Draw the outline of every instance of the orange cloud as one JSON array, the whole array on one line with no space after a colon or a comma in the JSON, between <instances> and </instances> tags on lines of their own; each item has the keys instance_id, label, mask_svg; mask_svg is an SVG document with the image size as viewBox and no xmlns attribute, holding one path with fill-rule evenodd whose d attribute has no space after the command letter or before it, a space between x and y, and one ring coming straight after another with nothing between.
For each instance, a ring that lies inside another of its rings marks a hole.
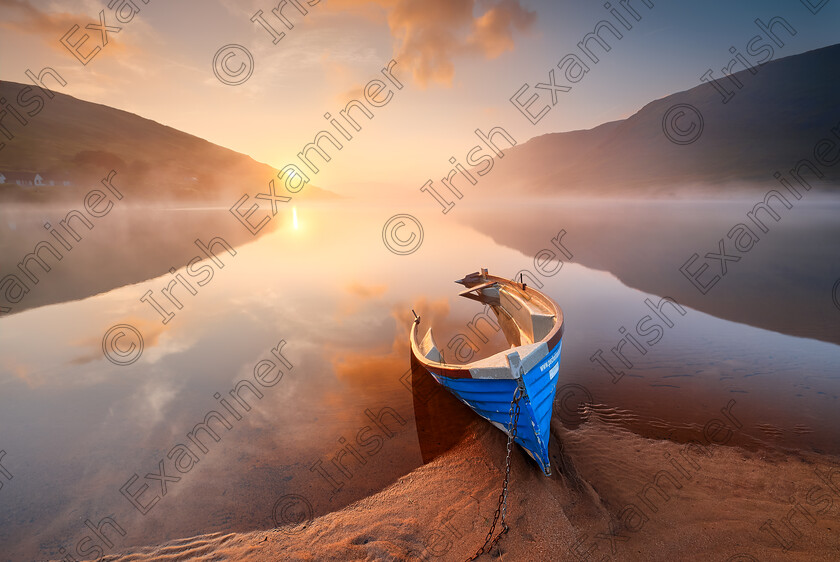
<instances>
[{"instance_id":1,"label":"orange cloud","mask_svg":"<svg viewBox=\"0 0 840 562\"><path fill-rule=\"evenodd\" d=\"M85 25L89 23L98 23L96 14L47 13L38 9L27 0L0 0L0 12L3 12L3 21L0 21L0 29L6 29L20 33L26 33L42 37L46 45L55 50L69 54L65 46L60 43L60 39L76 24L81 28L73 38L73 42L77 40L85 33L91 36L91 45L95 45L99 40L98 31L85 31ZM107 49L112 52L127 52L125 45L116 38L109 35ZM114 25L114 21L106 20L109 25Z\"/></svg>"},{"instance_id":2,"label":"orange cloud","mask_svg":"<svg viewBox=\"0 0 840 562\"><path fill-rule=\"evenodd\" d=\"M473 31L468 40L469 44L473 45L488 58L495 58L507 51L512 51L515 47L513 36L514 29L521 32L529 30L533 25L536 19L536 13L525 10L517 0L502 0L499 4L491 8L475 21Z\"/></svg>"},{"instance_id":3,"label":"orange cloud","mask_svg":"<svg viewBox=\"0 0 840 562\"><path fill-rule=\"evenodd\" d=\"M338 91L345 90L336 96L334 101L340 105L344 105L352 99L364 99L363 86L356 86L348 90L345 89L347 84L354 84L360 82L361 78L357 76L353 68L349 65L343 62L330 58L329 54L325 52L320 56L320 63L325 71L324 75L326 79L331 85L331 90Z\"/></svg>"},{"instance_id":4,"label":"orange cloud","mask_svg":"<svg viewBox=\"0 0 840 562\"><path fill-rule=\"evenodd\" d=\"M396 42L395 57L400 64L410 68L416 81L424 87L432 83L451 85L454 75L454 58L460 56L479 55L489 59L497 57L506 51L515 49L514 31L525 32L531 29L536 19L536 13L523 8L517 0L403 0L343 0L331 4L333 10L354 10L366 5L375 4L386 10L389 28ZM483 14L476 16L476 11L484 8Z\"/></svg>"},{"instance_id":5,"label":"orange cloud","mask_svg":"<svg viewBox=\"0 0 840 562\"><path fill-rule=\"evenodd\" d=\"M83 16L65 13L49 14L41 11L33 6L26 0L0 0L0 8L4 13L4 21L0 22L0 27L16 31L47 36L51 41L55 41L61 37L75 24L84 19L90 19Z\"/></svg>"}]
</instances>

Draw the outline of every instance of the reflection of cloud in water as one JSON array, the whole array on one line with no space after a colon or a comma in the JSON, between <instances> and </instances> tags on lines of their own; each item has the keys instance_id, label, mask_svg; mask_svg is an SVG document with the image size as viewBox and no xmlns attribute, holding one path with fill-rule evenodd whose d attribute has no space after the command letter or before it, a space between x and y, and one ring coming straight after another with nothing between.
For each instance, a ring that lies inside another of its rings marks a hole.
<instances>
[{"instance_id":1,"label":"reflection of cloud in water","mask_svg":"<svg viewBox=\"0 0 840 562\"><path fill-rule=\"evenodd\" d=\"M43 385L45 381L43 376L35 373L31 366L18 362L12 358L8 357L4 357L2 361L2 370L10 373L17 378L25 382L29 388L34 388Z\"/></svg>"},{"instance_id":2,"label":"reflection of cloud in water","mask_svg":"<svg viewBox=\"0 0 840 562\"><path fill-rule=\"evenodd\" d=\"M146 382L142 387L138 388L134 395L125 401L129 408L128 412L123 411L118 414L120 418L133 419L145 425L155 424L161 422L167 412L167 407L178 395L180 390L171 383L166 381L156 380ZM117 414L112 408L111 415Z\"/></svg>"},{"instance_id":3,"label":"reflection of cloud in water","mask_svg":"<svg viewBox=\"0 0 840 562\"><path fill-rule=\"evenodd\" d=\"M387 290L387 285L368 285L358 282L352 282L343 289L352 296L352 299L343 299L340 306L340 312L345 315L349 315L358 311L360 306L371 301L377 300L385 294Z\"/></svg>"},{"instance_id":4,"label":"reflection of cloud in water","mask_svg":"<svg viewBox=\"0 0 840 562\"><path fill-rule=\"evenodd\" d=\"M365 393L381 389L383 377L390 377L394 383L408 369L410 353L408 339L408 330L413 319L410 305L401 305L391 308L391 316L395 322L386 324L396 328L382 328L379 337L374 338L374 346L362 348L356 346L336 348L330 360L335 377L340 382L358 392ZM424 319L443 323L449 318L450 307L447 299L428 300L425 296L413 299L415 310L423 311ZM346 400L341 395L332 396L339 404ZM389 347L386 343L389 335L386 331L394 333Z\"/></svg>"},{"instance_id":5,"label":"reflection of cloud in water","mask_svg":"<svg viewBox=\"0 0 840 562\"><path fill-rule=\"evenodd\" d=\"M255 402L247 417L224 437L166 500L166 508L130 531L143 544L197 533L262 528L276 498L285 493L305 493L319 514L354 502L385 486L448 447L461 433L455 416L461 408L466 423L477 418L429 377L412 381L414 394L399 380L411 366L407 335L417 311L423 332L432 326L439 345L452 360L455 352L446 345L458 334L474 335L468 326L483 307L460 297L453 281L481 265L506 276L532 264L534 260L448 218L429 224L423 250L405 260L380 247L381 224L352 213L354 228L347 228L347 206L308 211L306 236L290 239L283 228L250 244L237 246L237 257L165 327L139 299L145 284L127 286L92 298L34 309L0 320L0 420L8 445L38 443L39 449L14 446L32 467L25 503L0 520L0 544L23 559L37 558L37 545L78 530L70 524L82 517L113 512L122 525L125 501L115 492L128 476L155 470L161 452L181 440L210 409L221 408L213 393L227 393L237 381L252 377L255 364L266 357L279 338L287 338L293 370ZM584 385L604 409L594 410L583 430L599 421L603 410L618 422L607 429L632 429L665 449L665 439L691 440L733 395L744 437L752 437L758 423L783 429L786 438L773 444L836 450L838 346L774 334L691 311L647 354L635 358L618 386L589 359L593 351L615 345L620 325L631 328L647 309L642 301L652 295L627 288L613 275L590 269L593 258L649 282L678 267L686 247L665 256L621 253L629 240L650 240L658 225L623 232L615 227L623 209L588 222L562 211L542 219L498 225L493 235L532 255L563 226L578 263L566 263L557 275L541 279L547 292L560 300L569 321L560 373L565 383ZM332 461L370 421L364 410L379 412L388 406L408 422L365 464L343 457L354 475L338 495L310 468L319 460L337 476ZM147 348L140 361L125 369L100 360L103 332L116 323L131 323L142 332ZM597 457L615 449L606 437L593 448L591 434L580 440L580 472L608 469L616 476L625 467ZM141 272L144 276L180 262L174 244ZM480 346L479 355L505 349L500 331ZM726 282L741 286L749 268L744 259ZM61 485L61 508L39 489ZM160 234L173 234L178 213L171 213ZM155 251L151 240L135 249L138 257ZM90 271L108 277L121 262ZM503 435L491 427L493 439L503 451ZM32 549L9 538L31 536ZM654 254L669 241L642 247ZM378 250L385 256L362 261ZM600 258L590 250L611 250ZM757 269L762 256L751 254ZM662 455L652 459L668 467ZM222 482L224 492L210 494Z\"/></svg>"},{"instance_id":6,"label":"reflection of cloud in water","mask_svg":"<svg viewBox=\"0 0 840 562\"><path fill-rule=\"evenodd\" d=\"M384 285L364 285L355 281L349 285L346 289L348 292L362 299L367 299L382 296L388 288Z\"/></svg>"},{"instance_id":7,"label":"reflection of cloud in water","mask_svg":"<svg viewBox=\"0 0 840 562\"><path fill-rule=\"evenodd\" d=\"M127 324L139 330L143 338L144 352L159 345L161 335L169 328L159 322L152 322L139 316L133 316L127 320L115 322L118 324ZM71 365L83 365L104 358L102 347L102 337L98 338L91 336L70 342L71 345L84 348L91 348L91 352L71 358L67 363Z\"/></svg>"}]
</instances>

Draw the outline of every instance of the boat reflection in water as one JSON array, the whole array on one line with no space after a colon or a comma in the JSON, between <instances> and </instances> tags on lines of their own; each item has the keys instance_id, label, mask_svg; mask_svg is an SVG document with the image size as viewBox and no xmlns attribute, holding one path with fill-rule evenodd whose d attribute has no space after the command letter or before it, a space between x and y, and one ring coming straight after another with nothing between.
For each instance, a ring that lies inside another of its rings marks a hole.
<instances>
[{"instance_id":1,"label":"boat reflection in water","mask_svg":"<svg viewBox=\"0 0 840 562\"><path fill-rule=\"evenodd\" d=\"M526 285L488 274L485 268L456 282L467 287L460 295L489 305L495 314L511 349L502 351L486 358L463 365L447 364L434 340L431 327L421 341L419 334L421 318L416 317L410 336L413 362L420 364L434 379L477 413L507 434L514 425L511 414L514 401L519 400L520 415L515 424L515 439L540 466L546 475L551 474L548 450L550 418L557 385L563 332L563 313L559 306L544 294Z\"/></svg>"},{"instance_id":2,"label":"boat reflection in water","mask_svg":"<svg viewBox=\"0 0 840 562\"><path fill-rule=\"evenodd\" d=\"M411 386L417 435L423 464L427 464L459 443L465 435L470 424L475 421L475 413L438 384L424 367L412 355L411 360Z\"/></svg>"}]
</instances>

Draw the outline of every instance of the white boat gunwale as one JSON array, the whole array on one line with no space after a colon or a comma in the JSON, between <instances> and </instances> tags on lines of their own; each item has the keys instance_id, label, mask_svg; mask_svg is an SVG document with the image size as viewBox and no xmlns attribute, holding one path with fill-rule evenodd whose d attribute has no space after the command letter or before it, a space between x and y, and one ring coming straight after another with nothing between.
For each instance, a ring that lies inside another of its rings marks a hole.
<instances>
[{"instance_id":1,"label":"white boat gunwale","mask_svg":"<svg viewBox=\"0 0 840 562\"><path fill-rule=\"evenodd\" d=\"M562 310L555 301L540 291L524 284L489 274L485 268L456 282L468 287L459 295L490 305L497 317L511 348L499 351L489 357L464 364L446 363L435 343L430 326L422 340L419 336L421 317L416 317L410 332L411 351L415 359L433 374L451 378L491 379L495 378L516 379L536 366L552 351L562 338L564 330L564 319ZM515 368L510 364L513 351L521 362L521 368ZM522 326L526 318L531 320L531 326ZM551 320L552 326L546 330L545 322ZM520 308L510 306L519 304ZM527 316L522 314L523 308ZM538 341L533 341L539 335Z\"/></svg>"}]
</instances>

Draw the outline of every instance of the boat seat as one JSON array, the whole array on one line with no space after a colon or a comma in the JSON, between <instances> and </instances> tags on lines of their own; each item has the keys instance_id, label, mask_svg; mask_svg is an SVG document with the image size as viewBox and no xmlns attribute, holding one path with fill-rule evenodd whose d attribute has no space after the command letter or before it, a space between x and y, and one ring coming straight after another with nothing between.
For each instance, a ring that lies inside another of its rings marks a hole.
<instances>
[{"instance_id":1,"label":"boat seat","mask_svg":"<svg viewBox=\"0 0 840 562\"><path fill-rule=\"evenodd\" d=\"M419 347L425 358L431 361L442 363L443 359L441 354L434 340L431 326L428 330Z\"/></svg>"},{"instance_id":2,"label":"boat seat","mask_svg":"<svg viewBox=\"0 0 840 562\"><path fill-rule=\"evenodd\" d=\"M555 316L553 315L541 313L533 313L531 316L532 323L533 339L535 342L541 340L546 337L553 328L555 324Z\"/></svg>"},{"instance_id":3,"label":"boat seat","mask_svg":"<svg viewBox=\"0 0 840 562\"><path fill-rule=\"evenodd\" d=\"M474 362L470 368L471 375L475 378L487 379L490 378L505 379L510 377L511 368L507 355L511 352L508 350L497 353L488 358ZM534 344L529 344L518 347L517 351L520 358L522 368L526 373L535 367L548 353L548 345L544 342L539 342Z\"/></svg>"},{"instance_id":4,"label":"boat seat","mask_svg":"<svg viewBox=\"0 0 840 562\"><path fill-rule=\"evenodd\" d=\"M542 340L553 328L556 320L554 315L550 314L533 300L527 301L519 295L505 288L499 290L501 307L518 325L524 337L522 343L533 343Z\"/></svg>"}]
</instances>

